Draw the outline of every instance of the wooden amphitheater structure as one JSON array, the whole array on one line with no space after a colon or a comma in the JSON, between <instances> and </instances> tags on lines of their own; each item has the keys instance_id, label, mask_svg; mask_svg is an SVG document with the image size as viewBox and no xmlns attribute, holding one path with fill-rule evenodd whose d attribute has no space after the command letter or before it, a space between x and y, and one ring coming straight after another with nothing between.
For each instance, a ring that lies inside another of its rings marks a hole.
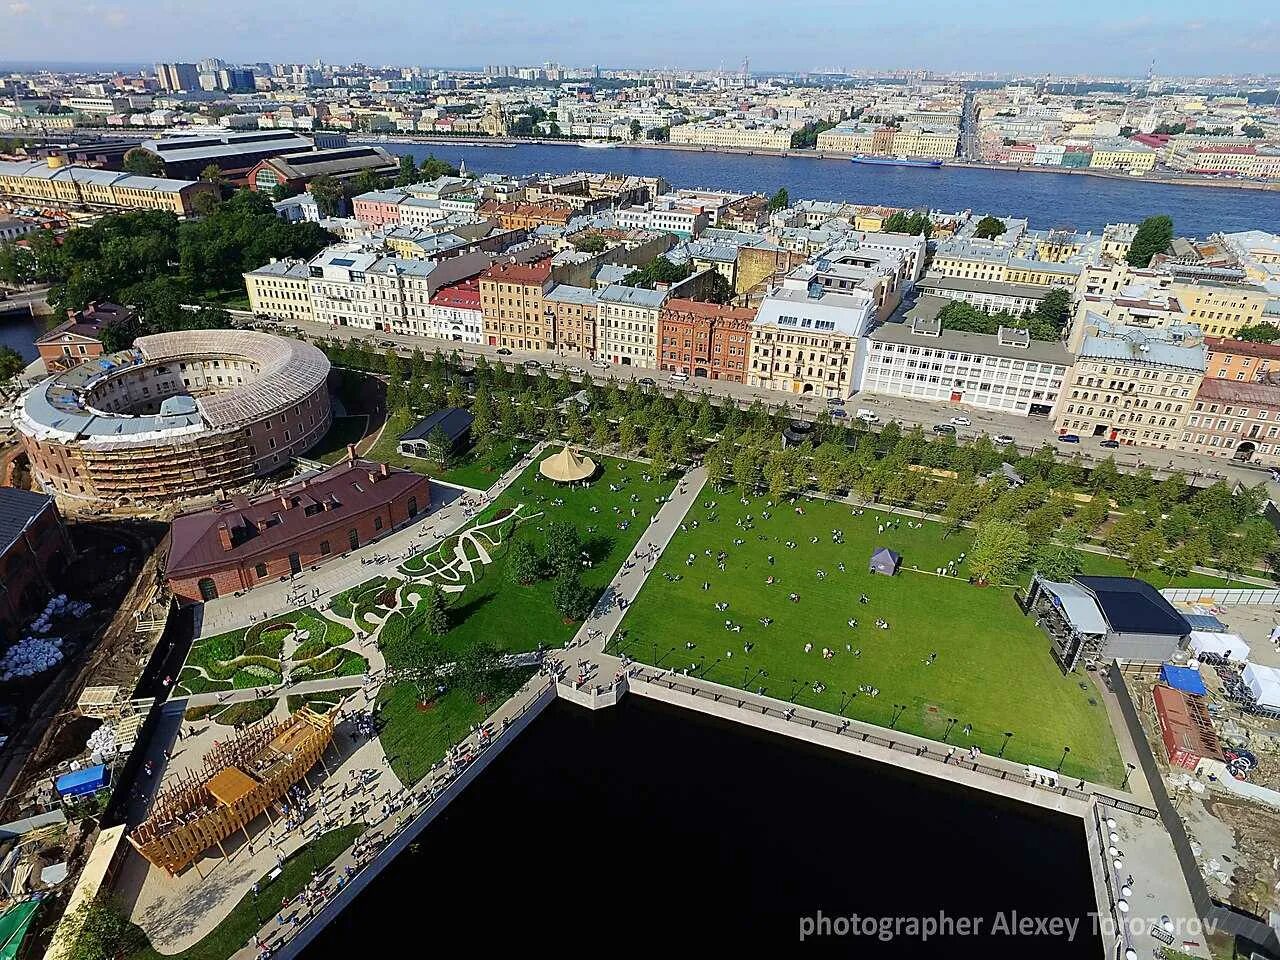
<instances>
[{"instance_id":1,"label":"wooden amphitheater structure","mask_svg":"<svg viewBox=\"0 0 1280 960\"><path fill-rule=\"evenodd\" d=\"M260 720L226 742L216 743L203 759L201 771L187 771L157 796L151 814L130 833L129 841L146 860L173 876L197 861L204 850L216 845L226 858L223 840L239 830L249 840L248 825L261 813L273 820L284 813L279 801L321 758L332 740L335 710L324 714L303 707L284 720Z\"/></svg>"}]
</instances>

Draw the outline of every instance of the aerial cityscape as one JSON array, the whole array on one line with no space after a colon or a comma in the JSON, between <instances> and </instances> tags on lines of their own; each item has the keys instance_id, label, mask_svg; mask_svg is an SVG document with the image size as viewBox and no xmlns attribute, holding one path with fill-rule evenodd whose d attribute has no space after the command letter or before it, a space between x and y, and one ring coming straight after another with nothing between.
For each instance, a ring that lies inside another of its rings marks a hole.
<instances>
[{"instance_id":1,"label":"aerial cityscape","mask_svg":"<svg viewBox=\"0 0 1280 960\"><path fill-rule=\"evenodd\" d=\"M821 4L809 14L720 3L362 11L319 2L305 9L86 7L17 1L0 9L0 960L315 960L475 934L503 956L538 947L552 924L558 953L605 952L640 928L690 951L1184 960L1280 957L1280 21L1254 0L1212 14L1183 1L1035 8Z\"/></svg>"}]
</instances>

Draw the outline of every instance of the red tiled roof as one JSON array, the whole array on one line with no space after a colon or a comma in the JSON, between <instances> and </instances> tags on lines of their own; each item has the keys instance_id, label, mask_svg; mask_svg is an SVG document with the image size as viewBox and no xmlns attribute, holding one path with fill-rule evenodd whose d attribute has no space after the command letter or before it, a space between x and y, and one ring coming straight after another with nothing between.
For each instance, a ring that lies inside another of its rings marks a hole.
<instances>
[{"instance_id":1,"label":"red tiled roof","mask_svg":"<svg viewBox=\"0 0 1280 960\"><path fill-rule=\"evenodd\" d=\"M1197 394L1197 399L1242 403L1280 408L1280 385L1259 382L1239 381L1216 378L1205 378Z\"/></svg>"},{"instance_id":2,"label":"red tiled roof","mask_svg":"<svg viewBox=\"0 0 1280 960\"><path fill-rule=\"evenodd\" d=\"M477 278L472 278L456 284L448 285L439 289L435 295L430 298L430 304L435 305L465 309L480 310L480 302L479 282Z\"/></svg>"},{"instance_id":3,"label":"red tiled roof","mask_svg":"<svg viewBox=\"0 0 1280 960\"><path fill-rule=\"evenodd\" d=\"M530 264L520 264L503 261L495 262L481 275L481 279L485 279L508 283L542 285L551 275L551 262L549 258Z\"/></svg>"},{"instance_id":4,"label":"red tiled roof","mask_svg":"<svg viewBox=\"0 0 1280 960\"><path fill-rule=\"evenodd\" d=\"M697 316L716 319L726 319L753 320L757 312L751 308L735 307L680 298L669 300L663 308L663 312L691 313Z\"/></svg>"}]
</instances>

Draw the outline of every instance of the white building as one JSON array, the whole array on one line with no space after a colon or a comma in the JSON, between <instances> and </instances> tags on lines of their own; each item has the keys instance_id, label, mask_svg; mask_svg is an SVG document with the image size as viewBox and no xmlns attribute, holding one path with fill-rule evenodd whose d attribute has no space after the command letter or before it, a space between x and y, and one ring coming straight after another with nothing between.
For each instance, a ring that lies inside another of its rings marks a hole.
<instances>
[{"instance_id":1,"label":"white building","mask_svg":"<svg viewBox=\"0 0 1280 960\"><path fill-rule=\"evenodd\" d=\"M1002 327L996 336L942 329L935 312L934 316L918 315L907 322L885 324L869 334L859 389L870 393L957 404L1022 415L1050 417L1056 409L1072 359L1060 344L1034 341L1022 330Z\"/></svg>"},{"instance_id":2,"label":"white building","mask_svg":"<svg viewBox=\"0 0 1280 960\"><path fill-rule=\"evenodd\" d=\"M669 293L664 290L653 290L612 284L598 292L597 347L596 355L617 364L652 368L656 366L658 315Z\"/></svg>"},{"instance_id":3,"label":"white building","mask_svg":"<svg viewBox=\"0 0 1280 960\"><path fill-rule=\"evenodd\" d=\"M366 329L379 329L366 275L379 258L379 254L351 246L335 246L322 251L308 264L309 280L308 287L314 318L317 322Z\"/></svg>"}]
</instances>

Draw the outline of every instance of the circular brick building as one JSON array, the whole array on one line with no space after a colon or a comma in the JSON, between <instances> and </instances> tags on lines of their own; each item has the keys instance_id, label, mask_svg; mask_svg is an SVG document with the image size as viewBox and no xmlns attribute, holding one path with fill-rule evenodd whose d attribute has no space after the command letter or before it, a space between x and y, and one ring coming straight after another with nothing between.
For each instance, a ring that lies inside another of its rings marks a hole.
<instances>
[{"instance_id":1,"label":"circular brick building","mask_svg":"<svg viewBox=\"0 0 1280 960\"><path fill-rule=\"evenodd\" d=\"M314 445L328 431L331 415L326 381L330 364L322 352L307 343L255 332L228 330L192 330L140 337L131 349L97 357L45 380L22 395L14 420L42 488L68 504L114 507L141 504L164 504L223 491L279 469Z\"/></svg>"}]
</instances>

